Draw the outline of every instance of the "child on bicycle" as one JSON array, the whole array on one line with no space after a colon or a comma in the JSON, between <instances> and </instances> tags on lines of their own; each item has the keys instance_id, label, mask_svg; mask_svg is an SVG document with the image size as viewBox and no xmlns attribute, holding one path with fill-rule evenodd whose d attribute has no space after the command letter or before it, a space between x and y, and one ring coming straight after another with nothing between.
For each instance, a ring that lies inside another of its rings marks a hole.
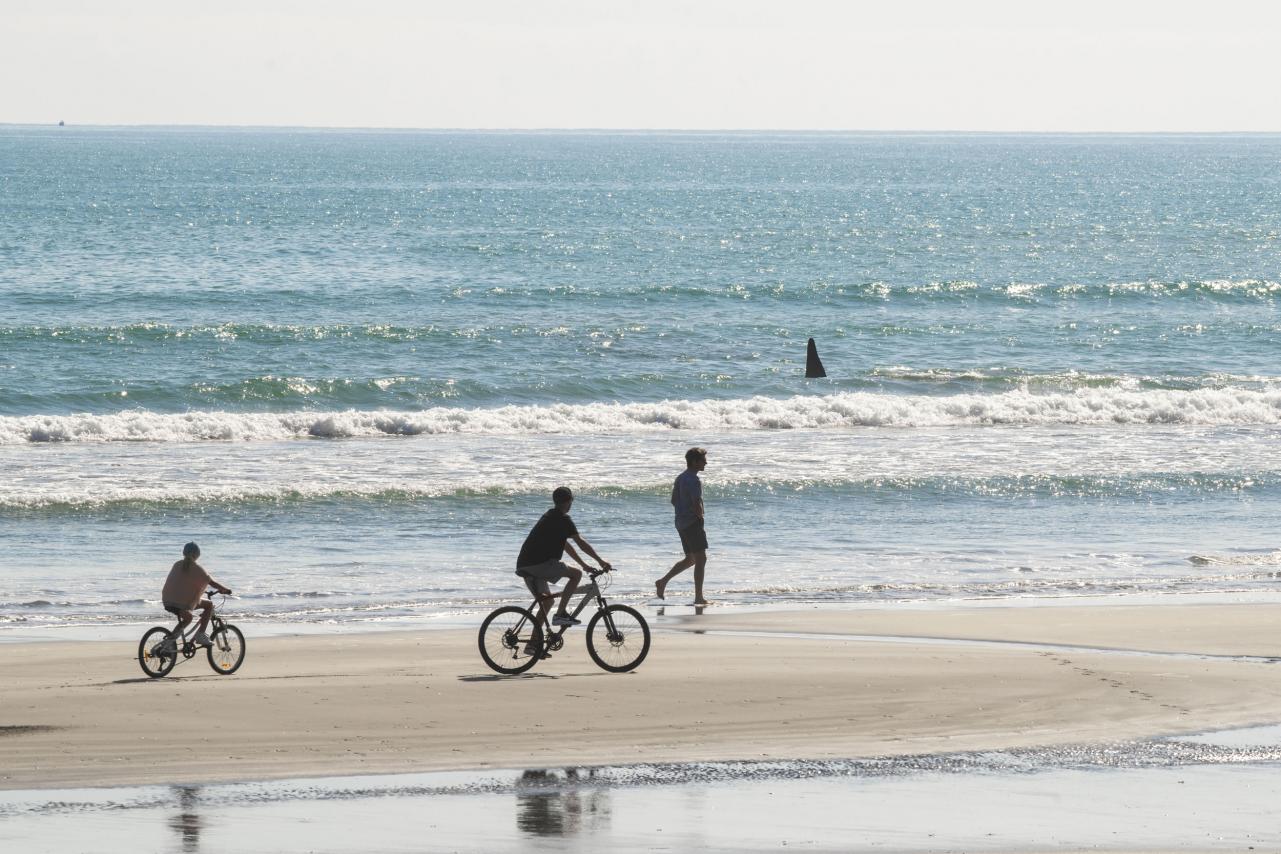
<instances>
[{"instance_id":1,"label":"child on bicycle","mask_svg":"<svg viewBox=\"0 0 1281 854\"><path fill-rule=\"evenodd\" d=\"M197 561L201 551L196 543L188 542L183 549L183 558L172 565L162 591L162 603L165 610L177 616L179 622L166 643L175 643L184 629L193 619L193 610L201 610L201 616L193 642L199 646L211 647L211 642L205 632L212 614L212 603L203 595L209 587L229 596L232 591L212 578Z\"/></svg>"}]
</instances>

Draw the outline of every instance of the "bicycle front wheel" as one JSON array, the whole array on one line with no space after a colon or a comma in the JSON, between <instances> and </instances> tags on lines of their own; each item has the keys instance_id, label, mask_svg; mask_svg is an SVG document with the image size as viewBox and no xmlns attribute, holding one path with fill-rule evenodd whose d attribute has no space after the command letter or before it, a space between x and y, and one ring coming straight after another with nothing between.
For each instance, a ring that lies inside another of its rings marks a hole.
<instances>
[{"instance_id":1,"label":"bicycle front wheel","mask_svg":"<svg viewBox=\"0 0 1281 854\"><path fill-rule=\"evenodd\" d=\"M497 672L510 675L519 674L528 670L538 661L543 649L543 632L531 611L515 606L506 606L496 610L486 617L479 631L478 642L480 654L487 665Z\"/></svg>"},{"instance_id":2,"label":"bicycle front wheel","mask_svg":"<svg viewBox=\"0 0 1281 854\"><path fill-rule=\"evenodd\" d=\"M627 672L639 666L647 655L650 645L650 629L640 613L629 607L620 605L612 605L594 615L587 627L587 648L593 660L602 668L611 672Z\"/></svg>"},{"instance_id":3,"label":"bicycle front wheel","mask_svg":"<svg viewBox=\"0 0 1281 854\"><path fill-rule=\"evenodd\" d=\"M165 648L161 647L169 637L169 629L157 626L148 630L141 639L138 651L138 660L142 669L149 677L158 678L165 676L172 670L176 663L177 653L176 647Z\"/></svg>"},{"instance_id":4,"label":"bicycle front wheel","mask_svg":"<svg viewBox=\"0 0 1281 854\"><path fill-rule=\"evenodd\" d=\"M225 624L213 632L210 638L211 644L207 649L207 656L211 668L220 675L228 675L234 673L243 662L246 650L245 640L241 631L233 625Z\"/></svg>"}]
</instances>

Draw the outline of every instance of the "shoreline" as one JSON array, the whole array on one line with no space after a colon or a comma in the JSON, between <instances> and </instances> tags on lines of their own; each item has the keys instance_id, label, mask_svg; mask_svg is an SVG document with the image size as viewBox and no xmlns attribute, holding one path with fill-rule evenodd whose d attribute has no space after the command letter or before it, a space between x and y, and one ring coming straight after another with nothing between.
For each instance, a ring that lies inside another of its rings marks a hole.
<instances>
[{"instance_id":1,"label":"shoreline","mask_svg":"<svg viewBox=\"0 0 1281 854\"><path fill-rule=\"evenodd\" d=\"M655 629L685 617L770 614L776 612L817 613L898 613L1075 608L1080 607L1100 608L1155 607L1199 605L1244 606L1281 605L1281 592L1250 590L1197 590L1191 591L1079 593L990 597L924 598L894 600L839 601L782 599L768 602L715 601L701 610L690 601L611 597L613 601L642 610ZM241 619L234 609L226 618L256 638L298 637L331 634L352 635L475 630L488 612L501 604L527 604L518 596L509 601L461 611L443 611L377 620L305 621ZM136 620L106 623L77 623L66 625L31 625L12 623L0 625L0 646L19 644L135 641L149 627L173 622L168 615L158 611Z\"/></svg>"},{"instance_id":2,"label":"shoreline","mask_svg":"<svg viewBox=\"0 0 1281 854\"><path fill-rule=\"evenodd\" d=\"M216 676L200 656L159 681L144 677L135 661L136 641L0 644L7 689L0 697L0 790L244 781L464 770L713 761L854 759L1119 741L1276 723L1281 715L1281 603L1191 604L892 609L726 611L654 619L654 643L648 660L633 674L611 675L594 667L574 632L563 650L521 678L488 672L475 650L475 630L446 629L250 638L246 663L235 676Z\"/></svg>"}]
</instances>

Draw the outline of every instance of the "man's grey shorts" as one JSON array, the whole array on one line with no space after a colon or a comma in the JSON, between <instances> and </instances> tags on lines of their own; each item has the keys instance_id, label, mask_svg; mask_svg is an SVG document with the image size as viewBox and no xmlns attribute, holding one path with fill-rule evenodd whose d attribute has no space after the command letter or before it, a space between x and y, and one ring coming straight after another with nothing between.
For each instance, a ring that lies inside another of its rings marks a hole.
<instances>
[{"instance_id":1,"label":"man's grey shorts","mask_svg":"<svg viewBox=\"0 0 1281 854\"><path fill-rule=\"evenodd\" d=\"M701 520L689 526L678 530L684 552L688 555L700 551L708 550L708 545L704 525Z\"/></svg>"},{"instance_id":2,"label":"man's grey shorts","mask_svg":"<svg viewBox=\"0 0 1281 854\"><path fill-rule=\"evenodd\" d=\"M550 560L542 563L517 568L517 574L525 573L523 578L531 593L536 596L549 594L549 582L553 582L568 575L570 571L564 561Z\"/></svg>"}]
</instances>

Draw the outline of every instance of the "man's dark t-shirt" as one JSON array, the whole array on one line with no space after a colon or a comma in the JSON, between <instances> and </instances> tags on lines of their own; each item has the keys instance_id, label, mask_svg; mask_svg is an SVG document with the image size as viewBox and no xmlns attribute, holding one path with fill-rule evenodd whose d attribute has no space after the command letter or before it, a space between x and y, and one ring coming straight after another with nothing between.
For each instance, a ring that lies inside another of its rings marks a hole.
<instances>
[{"instance_id":1,"label":"man's dark t-shirt","mask_svg":"<svg viewBox=\"0 0 1281 854\"><path fill-rule=\"evenodd\" d=\"M553 508L545 513L533 527L524 542L517 561L517 568L543 563L552 560L559 560L563 557L565 539L579 536L576 527L571 517Z\"/></svg>"}]
</instances>

